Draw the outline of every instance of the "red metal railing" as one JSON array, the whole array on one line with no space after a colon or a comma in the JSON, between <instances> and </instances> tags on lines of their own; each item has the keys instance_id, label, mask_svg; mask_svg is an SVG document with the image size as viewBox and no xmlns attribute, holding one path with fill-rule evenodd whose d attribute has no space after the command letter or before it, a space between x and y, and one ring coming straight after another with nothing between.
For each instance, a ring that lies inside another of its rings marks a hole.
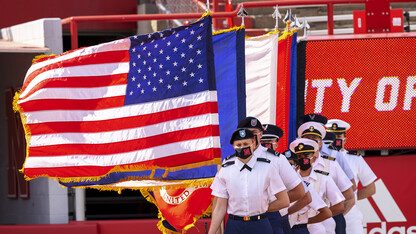
<instances>
[{"instance_id":1,"label":"red metal railing","mask_svg":"<svg viewBox=\"0 0 416 234\"><path fill-rule=\"evenodd\" d=\"M78 23L87 22L119 22L121 21L126 22L148 20L158 20L181 19L197 19L201 17L201 13L180 13L176 14L156 14L134 15L107 15L85 16L75 16L63 19L61 24L70 24L71 36L71 45L72 49L78 48L78 28L77 30ZM228 12L212 12L212 18L226 18L230 19L229 22L232 22L232 18L237 16L237 14L241 7L248 8L273 7L277 5L282 6L307 5L319 5L326 4L328 11L328 19L327 23L328 31L328 35L333 35L334 20L333 19L333 5L338 4L365 4L367 0L281 0L277 1L266 1L246 2L240 3L234 11ZM413 2L416 0L390 0L390 2Z\"/></svg>"}]
</instances>

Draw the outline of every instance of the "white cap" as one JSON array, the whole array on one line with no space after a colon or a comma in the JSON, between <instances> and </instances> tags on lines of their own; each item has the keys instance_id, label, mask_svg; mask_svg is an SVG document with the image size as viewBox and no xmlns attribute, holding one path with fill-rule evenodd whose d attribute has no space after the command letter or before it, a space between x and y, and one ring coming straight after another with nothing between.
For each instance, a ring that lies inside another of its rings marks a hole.
<instances>
[{"instance_id":1,"label":"white cap","mask_svg":"<svg viewBox=\"0 0 416 234\"><path fill-rule=\"evenodd\" d=\"M297 138L296 140L290 143L290 150L296 154L299 153L313 153L319 150L319 146L318 143L313 140L308 139L304 138Z\"/></svg>"},{"instance_id":2,"label":"white cap","mask_svg":"<svg viewBox=\"0 0 416 234\"><path fill-rule=\"evenodd\" d=\"M322 139L325 138L326 132L326 130L322 124L317 122L306 122L299 127L297 132L299 137L302 137L306 135L315 135L321 137Z\"/></svg>"},{"instance_id":3,"label":"white cap","mask_svg":"<svg viewBox=\"0 0 416 234\"><path fill-rule=\"evenodd\" d=\"M342 120L338 119L330 119L325 126L327 127L327 131L329 132L338 133L342 133L346 131L351 127L350 124Z\"/></svg>"}]
</instances>

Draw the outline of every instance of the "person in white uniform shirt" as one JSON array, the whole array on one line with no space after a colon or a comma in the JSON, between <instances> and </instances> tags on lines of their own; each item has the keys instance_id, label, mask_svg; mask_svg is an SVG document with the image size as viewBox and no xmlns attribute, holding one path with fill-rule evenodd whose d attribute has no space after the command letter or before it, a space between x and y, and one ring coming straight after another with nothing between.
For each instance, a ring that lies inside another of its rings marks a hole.
<instances>
[{"instance_id":1,"label":"person in white uniform shirt","mask_svg":"<svg viewBox=\"0 0 416 234\"><path fill-rule=\"evenodd\" d=\"M283 130L279 127L275 125L271 124L262 124L263 129L262 136L260 142L262 146L272 150L277 151L278 143L279 139L284 135ZM291 226L290 226L288 218L288 209L281 209L283 210L268 213L268 217L273 229L273 234L292 234ZM285 186L291 188L296 183L293 183L296 173L294 173L293 169L289 169L289 163L286 163L282 154L280 154L281 160L284 165L278 165L282 168L280 176L284 178L283 181L285 184ZM294 202L293 189L296 190L296 187L289 191L290 194L289 199L291 199L292 204L296 202L296 206L299 209L305 206L311 202L311 198L309 193L305 189L305 195L300 198ZM273 194L269 194L271 202L275 200ZM301 183L301 179L299 178L299 183L303 185L304 189L307 188ZM290 179L292 176L292 180Z\"/></svg>"},{"instance_id":2,"label":"person in white uniform shirt","mask_svg":"<svg viewBox=\"0 0 416 234\"><path fill-rule=\"evenodd\" d=\"M342 192L345 198L345 205L343 213L348 213L350 209L354 206L355 200L353 190L353 184L344 172L340 166L335 160L336 159L326 155L324 155L319 151L319 157L315 161L313 165L314 169L329 172L329 174L332 178L341 192ZM304 138L313 140L317 142L320 151L323 145L322 139L326 136L326 130L322 124L317 122L307 122L298 127L298 136ZM342 213L334 216L336 223L336 234L342 234L346 233L346 222L344 218Z\"/></svg>"},{"instance_id":3,"label":"person in white uniform shirt","mask_svg":"<svg viewBox=\"0 0 416 234\"><path fill-rule=\"evenodd\" d=\"M335 134L336 140L333 144L345 157L350 166L353 171L356 183L361 182L363 187L361 190L355 191L355 196L356 200L364 199L375 194L376 191L374 182L377 178L373 171L371 169L361 155L351 154L344 148L345 143L347 139L346 136L346 131L350 129L350 124L342 120L336 119L332 119L328 121L327 126L327 132L331 132ZM363 224L363 216L357 206L355 206L345 215L346 223L346 230L348 234L360 234L364 233Z\"/></svg>"},{"instance_id":4,"label":"person in white uniform shirt","mask_svg":"<svg viewBox=\"0 0 416 234\"><path fill-rule=\"evenodd\" d=\"M351 181L353 184L353 191L357 190L356 189L356 183L354 179L354 175L349 165L343 155L338 152L337 150L333 150L331 147L330 149L328 144L323 144L321 148L320 149L321 154L328 156L332 158L336 158L336 161L341 167L344 172ZM309 122L316 122L322 124L324 127L328 120L325 116L324 116L317 114L306 114L308 115L304 115L303 120L304 123Z\"/></svg>"},{"instance_id":5,"label":"person in white uniform shirt","mask_svg":"<svg viewBox=\"0 0 416 234\"><path fill-rule=\"evenodd\" d=\"M309 183L309 187L315 191L319 196L326 203L332 215L341 214L344 209L344 197L331 177L328 174L330 173L320 170L314 169L312 165L319 157L319 145L313 140L303 138L299 138L290 144L290 149L295 152L298 157L298 165L297 169L303 180ZM310 209L309 210L308 214L299 213L300 217L293 216L296 221L294 222L304 222L305 217L306 214L308 217L308 222L313 223L308 226L310 233L320 233L335 234L335 222L332 218L328 218L326 209L319 208L319 201L315 200L318 204L316 204L315 209L318 209L319 213ZM313 217L318 214L320 216Z\"/></svg>"},{"instance_id":6,"label":"person in white uniform shirt","mask_svg":"<svg viewBox=\"0 0 416 234\"><path fill-rule=\"evenodd\" d=\"M306 197L311 200L307 204L303 203L304 198L300 199L296 203L292 203L288 210L290 222L291 230L291 234L306 234L310 233L307 227L307 224L317 223L322 221L332 216L331 212L324 201L318 195L313 188L309 190L309 182L303 181L304 186L307 193ZM298 159L296 155L290 150L288 150L283 153L287 158L289 162L293 165L296 171ZM313 209L317 215L309 217L308 213L310 209Z\"/></svg>"},{"instance_id":7,"label":"person in white uniform shirt","mask_svg":"<svg viewBox=\"0 0 416 234\"><path fill-rule=\"evenodd\" d=\"M237 129L232 135L230 142L237 153L225 159L220 170L215 177L211 187L213 196L215 196L216 203L212 213L212 218L209 233L213 234L218 231L227 211L229 215L225 228L225 233L253 233L272 234L273 230L265 213L270 209L275 210L279 210L289 206L289 199L284 185L279 175L278 168L274 165L273 158L269 159L264 151L255 151L255 138L252 132L246 129ZM275 195L276 199L273 203L269 204L269 194L270 190Z\"/></svg>"},{"instance_id":8,"label":"person in white uniform shirt","mask_svg":"<svg viewBox=\"0 0 416 234\"><path fill-rule=\"evenodd\" d=\"M271 149L265 147L260 144L260 140L263 138L264 128L260 121L254 117L246 117L239 122L237 128L245 128L253 132L255 136L255 152L260 151L266 158L272 159L273 164L278 168L279 173L278 175L282 180L287 190L290 202L296 201L305 196L305 192L301 180L293 170L286 158L279 153ZM284 227L281 222L283 220L281 216L284 218L287 213L286 208L281 211L277 210L271 210L271 213L268 213L268 217L272 225L273 231L274 234L279 234L283 233ZM274 198L274 194L270 192L270 202L273 203ZM277 144L273 144L277 146Z\"/></svg>"}]
</instances>

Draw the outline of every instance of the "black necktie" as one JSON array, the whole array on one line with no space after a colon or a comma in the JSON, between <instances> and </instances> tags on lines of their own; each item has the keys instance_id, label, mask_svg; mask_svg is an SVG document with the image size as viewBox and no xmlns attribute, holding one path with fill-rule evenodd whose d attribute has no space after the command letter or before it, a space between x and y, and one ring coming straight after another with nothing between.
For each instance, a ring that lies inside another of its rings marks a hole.
<instances>
[{"instance_id":1,"label":"black necktie","mask_svg":"<svg viewBox=\"0 0 416 234\"><path fill-rule=\"evenodd\" d=\"M240 173L243 169L246 169L250 171L252 170L252 168L246 164L244 164L244 166L240 169Z\"/></svg>"}]
</instances>

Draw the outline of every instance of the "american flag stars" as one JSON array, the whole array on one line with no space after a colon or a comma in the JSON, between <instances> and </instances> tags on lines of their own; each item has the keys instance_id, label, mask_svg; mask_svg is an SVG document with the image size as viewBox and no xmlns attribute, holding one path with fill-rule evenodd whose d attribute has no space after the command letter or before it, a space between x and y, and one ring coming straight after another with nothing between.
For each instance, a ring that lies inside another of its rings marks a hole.
<instances>
[{"instance_id":1,"label":"american flag stars","mask_svg":"<svg viewBox=\"0 0 416 234\"><path fill-rule=\"evenodd\" d=\"M126 103L138 101L147 101L156 100L158 95L169 97L182 93L184 89L188 92L192 93L202 90L208 86L207 79L207 72L202 68L206 67L207 55L201 51L206 51L206 46L207 40L203 40L207 33L209 25L208 21L203 23L201 21L184 27L175 28L175 30L166 30L161 33L155 33L130 37L131 44L130 53L130 71L128 77L128 82L126 91L129 95L126 98ZM136 73L136 77L130 74Z\"/></svg>"}]
</instances>

